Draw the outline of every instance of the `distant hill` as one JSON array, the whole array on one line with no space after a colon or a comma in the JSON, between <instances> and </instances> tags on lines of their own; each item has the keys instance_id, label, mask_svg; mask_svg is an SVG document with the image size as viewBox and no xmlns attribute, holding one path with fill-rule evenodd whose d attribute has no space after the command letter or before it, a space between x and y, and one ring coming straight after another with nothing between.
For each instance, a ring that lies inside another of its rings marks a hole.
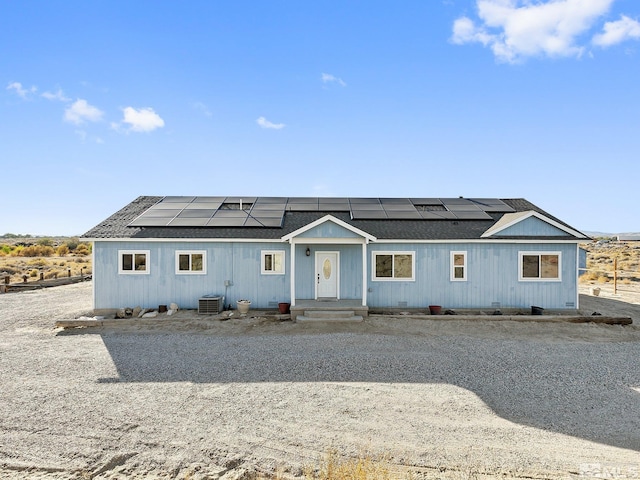
<instances>
[{"instance_id":1,"label":"distant hill","mask_svg":"<svg viewBox=\"0 0 640 480\"><path fill-rule=\"evenodd\" d=\"M640 236L640 232L630 232L608 233L603 232L585 231L581 231L584 233L589 236L593 238L600 237L611 237L613 238L619 236Z\"/></svg>"}]
</instances>

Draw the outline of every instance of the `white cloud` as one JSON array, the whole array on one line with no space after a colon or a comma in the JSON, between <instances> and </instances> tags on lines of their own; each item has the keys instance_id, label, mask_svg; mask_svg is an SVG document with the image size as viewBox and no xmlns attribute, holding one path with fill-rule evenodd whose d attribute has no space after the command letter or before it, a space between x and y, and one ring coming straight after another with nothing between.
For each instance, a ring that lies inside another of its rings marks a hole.
<instances>
[{"instance_id":1,"label":"white cloud","mask_svg":"<svg viewBox=\"0 0 640 480\"><path fill-rule=\"evenodd\" d=\"M85 123L87 121L95 122L100 121L103 115L103 112L97 108L87 103L87 101L83 99L78 99L65 110L64 119L69 122L78 125Z\"/></svg>"},{"instance_id":2,"label":"white cloud","mask_svg":"<svg viewBox=\"0 0 640 480\"><path fill-rule=\"evenodd\" d=\"M346 84L341 78L333 76L332 74L322 73L321 75L321 79L323 83L337 83L345 88Z\"/></svg>"},{"instance_id":3,"label":"white cloud","mask_svg":"<svg viewBox=\"0 0 640 480\"><path fill-rule=\"evenodd\" d=\"M283 128L286 126L283 123L275 124L269 121L264 117L259 117L256 121L259 126L266 129L274 129L278 130Z\"/></svg>"},{"instance_id":4,"label":"white cloud","mask_svg":"<svg viewBox=\"0 0 640 480\"><path fill-rule=\"evenodd\" d=\"M34 86L28 88L24 88L20 82L12 82L5 88L8 90L12 90L20 97L27 100L28 95L36 92L38 87Z\"/></svg>"},{"instance_id":5,"label":"white cloud","mask_svg":"<svg viewBox=\"0 0 640 480\"><path fill-rule=\"evenodd\" d=\"M201 102L195 102L192 107L204 114L205 116L209 117L213 116L211 112L205 104Z\"/></svg>"},{"instance_id":6,"label":"white cloud","mask_svg":"<svg viewBox=\"0 0 640 480\"><path fill-rule=\"evenodd\" d=\"M67 102L71 101L71 99L65 96L62 90L58 89L55 93L49 92L47 91L42 93L41 96L48 100L54 101L54 100L63 102Z\"/></svg>"},{"instance_id":7,"label":"white cloud","mask_svg":"<svg viewBox=\"0 0 640 480\"><path fill-rule=\"evenodd\" d=\"M606 14L614 0L550 0L546 2L534 2L530 0L476 0L479 21L478 25L467 17L458 18L453 25L452 42L458 44L478 42L491 48L497 60L510 63L518 62L527 57L534 56L563 57L580 57L583 53L585 48L578 43L580 36L588 32L602 16Z\"/></svg>"},{"instance_id":8,"label":"white cloud","mask_svg":"<svg viewBox=\"0 0 640 480\"><path fill-rule=\"evenodd\" d=\"M627 40L633 39L637 40L640 39L640 22L632 19L624 15L621 15L621 20L610 22L606 22L603 29L603 33L595 35L593 38L593 44L603 47L607 47L621 43Z\"/></svg>"},{"instance_id":9,"label":"white cloud","mask_svg":"<svg viewBox=\"0 0 640 480\"><path fill-rule=\"evenodd\" d=\"M130 126L129 131L140 132L150 132L158 128L164 127L165 123L163 119L151 108L146 108L136 109L132 107L127 107L123 109L124 115L122 122L127 124ZM112 124L112 128L117 128L117 124Z\"/></svg>"}]
</instances>

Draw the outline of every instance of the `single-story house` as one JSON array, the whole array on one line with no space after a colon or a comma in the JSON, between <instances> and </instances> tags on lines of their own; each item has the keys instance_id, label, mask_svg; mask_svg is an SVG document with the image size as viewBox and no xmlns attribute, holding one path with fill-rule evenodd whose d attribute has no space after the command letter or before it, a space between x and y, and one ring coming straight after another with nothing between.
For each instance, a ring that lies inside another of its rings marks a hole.
<instances>
[{"instance_id":1,"label":"single-story house","mask_svg":"<svg viewBox=\"0 0 640 480\"><path fill-rule=\"evenodd\" d=\"M98 311L137 306L152 308L175 302L182 308L197 309L202 298L218 295L226 306L248 298L253 308L275 308L281 302L291 303L292 308L305 302L339 300L366 308L424 308L437 304L449 309L484 308L528 308L533 305L548 309L578 309L579 244L590 240L587 236L524 199L467 198L376 198L141 196L82 236L93 242L94 309Z\"/></svg>"}]
</instances>

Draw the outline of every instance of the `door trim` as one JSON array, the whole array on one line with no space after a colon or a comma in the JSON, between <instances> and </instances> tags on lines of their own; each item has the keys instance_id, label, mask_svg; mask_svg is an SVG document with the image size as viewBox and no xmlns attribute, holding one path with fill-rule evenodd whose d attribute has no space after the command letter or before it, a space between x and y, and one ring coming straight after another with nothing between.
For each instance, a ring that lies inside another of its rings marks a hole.
<instances>
[{"instance_id":1,"label":"door trim","mask_svg":"<svg viewBox=\"0 0 640 480\"><path fill-rule=\"evenodd\" d=\"M313 279L315 287L314 292L315 290L314 297L316 301L320 298L329 298L327 297L318 297L318 283L316 280L317 276L321 273L321 268L319 258L321 255L330 254L336 254L335 276L336 274L336 295L335 299L338 300L340 299L340 251L315 251L315 260L314 277Z\"/></svg>"}]
</instances>

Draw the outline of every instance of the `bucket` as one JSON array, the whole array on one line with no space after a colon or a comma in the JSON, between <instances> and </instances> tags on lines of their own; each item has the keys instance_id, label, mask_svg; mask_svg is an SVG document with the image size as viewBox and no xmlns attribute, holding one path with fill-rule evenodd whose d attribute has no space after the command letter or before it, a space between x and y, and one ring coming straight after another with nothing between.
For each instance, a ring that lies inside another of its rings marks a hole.
<instances>
[{"instance_id":1,"label":"bucket","mask_svg":"<svg viewBox=\"0 0 640 480\"><path fill-rule=\"evenodd\" d=\"M536 306L531 306L531 315L543 315L544 309L544 308Z\"/></svg>"},{"instance_id":2,"label":"bucket","mask_svg":"<svg viewBox=\"0 0 640 480\"><path fill-rule=\"evenodd\" d=\"M438 305L429 305L430 314L433 315L440 315L441 313L441 309L442 307Z\"/></svg>"}]
</instances>

